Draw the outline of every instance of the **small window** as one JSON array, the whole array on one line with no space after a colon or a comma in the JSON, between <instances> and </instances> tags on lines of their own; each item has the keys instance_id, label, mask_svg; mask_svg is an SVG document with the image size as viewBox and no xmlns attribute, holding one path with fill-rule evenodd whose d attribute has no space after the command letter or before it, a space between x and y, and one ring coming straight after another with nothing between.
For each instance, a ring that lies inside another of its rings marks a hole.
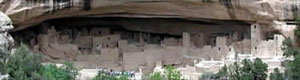
<instances>
[{"instance_id":1,"label":"small window","mask_svg":"<svg viewBox=\"0 0 300 80\"><path fill-rule=\"evenodd\" d=\"M220 46L219 48L219 52L221 50Z\"/></svg>"},{"instance_id":2,"label":"small window","mask_svg":"<svg viewBox=\"0 0 300 80\"><path fill-rule=\"evenodd\" d=\"M256 29L256 25L254 25L254 29Z\"/></svg>"},{"instance_id":3,"label":"small window","mask_svg":"<svg viewBox=\"0 0 300 80\"><path fill-rule=\"evenodd\" d=\"M231 51L231 48L229 48L229 51Z\"/></svg>"},{"instance_id":4,"label":"small window","mask_svg":"<svg viewBox=\"0 0 300 80\"><path fill-rule=\"evenodd\" d=\"M102 31L99 31L98 34L102 34Z\"/></svg>"},{"instance_id":5,"label":"small window","mask_svg":"<svg viewBox=\"0 0 300 80\"><path fill-rule=\"evenodd\" d=\"M257 50L257 47L255 47L255 50Z\"/></svg>"}]
</instances>

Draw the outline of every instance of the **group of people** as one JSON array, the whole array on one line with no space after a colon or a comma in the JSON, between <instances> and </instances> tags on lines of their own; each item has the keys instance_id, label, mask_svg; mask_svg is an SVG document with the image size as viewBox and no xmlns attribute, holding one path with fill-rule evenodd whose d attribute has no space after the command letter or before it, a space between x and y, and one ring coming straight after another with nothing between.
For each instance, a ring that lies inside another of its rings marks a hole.
<instances>
[{"instance_id":1,"label":"group of people","mask_svg":"<svg viewBox=\"0 0 300 80\"><path fill-rule=\"evenodd\" d=\"M135 76L135 71L118 71L110 69L110 70L100 68L99 71L100 73L101 71L108 75L113 76L123 76L123 75L127 76L131 78L134 78Z\"/></svg>"}]
</instances>

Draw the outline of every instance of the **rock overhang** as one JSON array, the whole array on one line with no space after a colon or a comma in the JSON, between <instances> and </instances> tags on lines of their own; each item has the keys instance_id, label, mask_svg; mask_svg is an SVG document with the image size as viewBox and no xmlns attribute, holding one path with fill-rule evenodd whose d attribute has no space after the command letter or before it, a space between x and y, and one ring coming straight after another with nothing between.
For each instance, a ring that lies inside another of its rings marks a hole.
<instances>
[{"instance_id":1,"label":"rock overhang","mask_svg":"<svg viewBox=\"0 0 300 80\"><path fill-rule=\"evenodd\" d=\"M202 19L221 20L235 20L247 22L257 22L268 23L274 20L289 20L293 19L294 12L285 12L280 8L287 8L289 11L291 6L287 4L289 2L283 1L266 2L260 1L246 0L228 1L224 0L217 1L211 0L207 1L187 0L126 0L118 1L96 0L95 1L89 0L68 0L60 2L56 2L56 0L44 1L24 1L12 0L7 2L5 4L2 10L11 17L13 21L16 26L15 31L23 29L50 19L70 17L87 16L101 17L110 16L114 16L140 18L153 18L157 17L164 18L177 18L188 19L197 21ZM284 4L288 6L280 6L280 4ZM10 5L7 3L14 3L14 5ZM280 15L284 13L284 16Z\"/></svg>"}]
</instances>

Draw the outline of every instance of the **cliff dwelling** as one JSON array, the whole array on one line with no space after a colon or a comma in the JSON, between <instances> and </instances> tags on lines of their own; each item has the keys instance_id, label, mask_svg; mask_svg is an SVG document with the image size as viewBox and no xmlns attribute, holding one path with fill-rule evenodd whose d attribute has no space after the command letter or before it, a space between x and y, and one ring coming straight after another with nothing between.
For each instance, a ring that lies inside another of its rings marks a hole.
<instances>
[{"instance_id":1,"label":"cliff dwelling","mask_svg":"<svg viewBox=\"0 0 300 80\"><path fill-rule=\"evenodd\" d=\"M277 33L274 31L266 32L260 31L260 27L251 25L250 22L231 21L219 20L197 20L199 21L185 19L173 18L153 18L107 17L72 17L70 18L62 18L49 20L45 21L38 25L30 27L26 29L14 32L12 35L17 42L22 42L30 46L33 52L44 54L47 61L54 62L60 62L68 60L75 61L75 65L85 68L90 68L101 67L110 68L118 70L138 70L139 67L145 67L147 72L151 72L155 66L156 63L161 61L162 65L174 65L178 66L193 65L194 61L212 61L225 60L226 56L230 52L234 52L244 54L251 54L251 35L255 35L268 36L257 39L258 40L274 39L272 35Z\"/></svg>"},{"instance_id":2,"label":"cliff dwelling","mask_svg":"<svg viewBox=\"0 0 300 80\"><path fill-rule=\"evenodd\" d=\"M22 43L26 44L32 52L42 54L45 63L53 63L55 64L70 61L74 62L75 66L83 70L91 69L95 69L95 76L101 68L102 69L121 71L134 71L141 75L156 72L162 72L165 65L171 65L182 72L182 76L186 76L192 80L198 80L202 73L209 72L218 72L221 67L232 64L233 62L245 59L253 60L260 57L268 66L269 72L272 72L274 68L278 67L281 72L283 71L282 63L289 58L283 57L282 42L289 37L294 40L294 30L296 27L294 20L299 15L299 11L300 2L296 0L274 0L270 1L266 0L0 0L0 11L9 16L12 22L7 22L3 25L14 25L15 29L4 30L2 35L9 36L5 33L11 34L14 40L15 48Z\"/></svg>"}]
</instances>

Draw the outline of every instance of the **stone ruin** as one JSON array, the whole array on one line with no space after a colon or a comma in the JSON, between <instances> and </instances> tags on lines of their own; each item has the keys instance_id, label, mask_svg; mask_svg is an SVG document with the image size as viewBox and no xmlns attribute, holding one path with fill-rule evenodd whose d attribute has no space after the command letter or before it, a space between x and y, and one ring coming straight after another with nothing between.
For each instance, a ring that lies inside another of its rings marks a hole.
<instances>
[{"instance_id":1,"label":"stone ruin","mask_svg":"<svg viewBox=\"0 0 300 80\"><path fill-rule=\"evenodd\" d=\"M246 58L253 59L257 57L262 58L269 66L270 72L276 67L281 67L281 62L286 59L282 57L281 42L288 37L293 38L293 29L295 29L294 18L300 15L299 1L295 0L213 0L146 0L122 0L118 1L102 0L0 0L0 9L10 16L16 26L12 35L17 43L23 42L28 45L32 51L45 55L46 61L53 62L59 62L67 60L74 61L76 66L84 68L92 68L99 67L117 70L132 70L137 71L142 69L142 73L149 73L153 71L162 71L162 67L166 65L174 65L183 73L185 77L191 77L194 79L204 72L215 72L224 65L230 64L235 61L234 55L238 53L238 57L242 59ZM3 42L14 42L7 34L7 30L3 30L2 37L8 37ZM12 25L10 23L5 25Z\"/></svg>"},{"instance_id":2,"label":"stone ruin","mask_svg":"<svg viewBox=\"0 0 300 80\"><path fill-rule=\"evenodd\" d=\"M17 42L23 42L29 45L34 52L41 53L46 56L46 61L57 62L68 60L74 61L75 65L82 68L96 68L98 67L122 71L122 70L129 71L137 71L141 68L144 74L154 72L158 64L162 67L166 65L172 65L177 67L188 76L198 77L202 72L217 72L224 64L229 65L235 61L234 55L238 54L239 58L246 58L253 59L256 57L260 57L268 64L274 66L269 68L272 70L275 66L280 68L283 54L281 49L283 40L285 39L283 35L279 33L274 29L273 30L267 27L268 25L255 23L251 24L246 23L241 25L239 24L230 25L224 24L220 27L220 25L206 24L203 26L210 26L210 28L205 27L201 28L202 25L197 25L200 29L192 28L195 23L187 22L191 24L189 28L184 29L179 26L173 26L169 33L158 33L166 30L159 28L171 26L167 20L160 20L163 22L156 27L146 27L152 24L152 22L144 23L145 27L138 22L133 22L138 25L132 25L130 22L122 22L127 20L114 21L114 23L121 23L113 25L106 23L108 25L98 25L104 23L82 25L80 28L78 25L70 25L69 23L63 24L56 22L62 22L59 20L52 20L31 28L13 33ZM295 27L292 25L285 25L290 27L285 30L290 33ZM236 28L230 28L229 31L227 26L241 26ZM141 26L140 30L135 30L137 26ZM75 26L73 27L64 27L66 26ZM148 31L142 31L148 28ZM105 23L107 19L103 19ZM186 24L184 22L179 24ZM132 20L128 18L128 21Z\"/></svg>"}]
</instances>

